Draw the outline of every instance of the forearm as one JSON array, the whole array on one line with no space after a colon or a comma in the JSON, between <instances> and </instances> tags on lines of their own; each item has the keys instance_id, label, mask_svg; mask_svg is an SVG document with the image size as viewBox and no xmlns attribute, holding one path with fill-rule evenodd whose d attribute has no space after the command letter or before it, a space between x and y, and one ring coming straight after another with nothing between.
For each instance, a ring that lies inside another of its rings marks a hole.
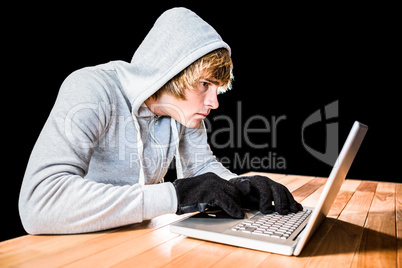
<instances>
[{"instance_id":1,"label":"forearm","mask_svg":"<svg viewBox=\"0 0 402 268\"><path fill-rule=\"evenodd\" d=\"M22 222L27 232L33 234L57 234L90 232L102 230L139 222L167 213L174 213L177 208L177 201L174 188L170 183L142 186L138 184L121 186L116 186L94 182L76 175L64 174L47 178L43 180L36 178L26 178L21 190L19 206Z\"/></svg>"},{"instance_id":2,"label":"forearm","mask_svg":"<svg viewBox=\"0 0 402 268\"><path fill-rule=\"evenodd\" d=\"M237 177L237 174L233 173L229 170L223 166L223 164L218 161L214 156L211 156L203 160L205 161L200 165L194 166L189 173L191 173L192 174L188 176L194 176L207 173L210 172L214 173L220 177L227 180Z\"/></svg>"},{"instance_id":3,"label":"forearm","mask_svg":"<svg viewBox=\"0 0 402 268\"><path fill-rule=\"evenodd\" d=\"M180 153L182 165L183 165L184 177L190 177L199 175L204 174L210 172L214 173L220 177L228 180L232 178L237 177L237 175L233 173L222 165L216 158L213 153L207 141L207 136L205 127L202 123L198 129L185 129L185 133L180 143Z\"/></svg>"}]
</instances>

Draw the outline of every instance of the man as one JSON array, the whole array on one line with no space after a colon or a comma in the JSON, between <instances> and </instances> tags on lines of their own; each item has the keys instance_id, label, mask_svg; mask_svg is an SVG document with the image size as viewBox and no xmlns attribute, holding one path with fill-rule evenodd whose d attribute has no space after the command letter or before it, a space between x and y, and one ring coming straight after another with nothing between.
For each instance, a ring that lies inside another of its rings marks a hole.
<instances>
[{"instance_id":1,"label":"man","mask_svg":"<svg viewBox=\"0 0 402 268\"><path fill-rule=\"evenodd\" d=\"M102 230L143 221L167 213L179 214L196 211L203 211L208 207L220 207L232 217L241 218L244 214L240 207L257 205L264 214L275 210L283 214L302 209L285 187L265 177L238 177L217 162L208 145L205 127L202 121L212 109L218 108L217 94L231 87L232 62L230 56L230 49L213 28L191 11L184 8L176 8L167 11L161 15L136 51L130 63L118 61L79 70L71 74L62 84L55 104L32 152L22 184L19 206L22 222L27 232L32 234L57 233L78 233ZM174 156L179 179L172 183L162 181Z\"/></svg>"}]
</instances>

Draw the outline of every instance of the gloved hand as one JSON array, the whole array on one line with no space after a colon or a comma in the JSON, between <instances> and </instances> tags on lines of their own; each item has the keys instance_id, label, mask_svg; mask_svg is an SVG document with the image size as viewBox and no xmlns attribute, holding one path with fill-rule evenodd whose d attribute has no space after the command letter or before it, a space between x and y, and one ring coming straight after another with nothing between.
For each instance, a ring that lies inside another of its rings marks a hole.
<instances>
[{"instance_id":1,"label":"gloved hand","mask_svg":"<svg viewBox=\"0 0 402 268\"><path fill-rule=\"evenodd\" d=\"M303 209L302 205L295 201L292 195L286 187L264 176L246 176L244 177L239 177L231 179L229 182L233 183L242 195L242 207L244 208L259 209L264 214L268 214L275 211L282 215L286 215L290 212L295 212L300 211ZM274 206L272 205L272 201L274 201Z\"/></svg>"},{"instance_id":2,"label":"gloved hand","mask_svg":"<svg viewBox=\"0 0 402 268\"><path fill-rule=\"evenodd\" d=\"M178 208L176 214L181 214L198 211L203 212L207 206L215 207L219 207L232 217L237 218L244 218L244 213L239 206L240 200L240 193L235 186L235 185L221 178L213 173L209 172L198 176L182 179L178 179L173 182L176 190L178 203Z\"/></svg>"}]
</instances>

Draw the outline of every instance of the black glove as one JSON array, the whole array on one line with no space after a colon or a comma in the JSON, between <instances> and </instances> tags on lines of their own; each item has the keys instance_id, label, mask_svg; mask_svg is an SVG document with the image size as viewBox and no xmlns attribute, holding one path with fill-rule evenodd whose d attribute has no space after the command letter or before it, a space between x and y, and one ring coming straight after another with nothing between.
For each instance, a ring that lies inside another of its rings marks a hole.
<instances>
[{"instance_id":1,"label":"black glove","mask_svg":"<svg viewBox=\"0 0 402 268\"><path fill-rule=\"evenodd\" d=\"M238 177L230 180L229 182L233 183L242 195L242 207L244 208L259 209L264 215L275 211L282 215L285 215L289 212L295 212L303 210L302 205L295 201L289 190L284 186L264 176L247 176L243 177ZM274 206L272 205L272 201L274 201Z\"/></svg>"},{"instance_id":2,"label":"black glove","mask_svg":"<svg viewBox=\"0 0 402 268\"><path fill-rule=\"evenodd\" d=\"M207 206L212 207L219 207L232 217L237 218L244 218L244 213L239 206L240 202L240 193L235 186L235 185L221 178L213 173L209 172L201 175L189 178L175 180L173 184L176 190L178 203L178 208L176 214L181 214L198 211L203 212Z\"/></svg>"}]
</instances>

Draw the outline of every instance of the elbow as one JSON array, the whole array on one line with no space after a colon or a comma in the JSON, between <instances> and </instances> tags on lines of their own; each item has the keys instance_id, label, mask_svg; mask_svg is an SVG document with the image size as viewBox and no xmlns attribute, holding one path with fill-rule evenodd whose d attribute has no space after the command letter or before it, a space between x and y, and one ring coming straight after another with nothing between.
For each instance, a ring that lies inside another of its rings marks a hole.
<instances>
[{"instance_id":1,"label":"elbow","mask_svg":"<svg viewBox=\"0 0 402 268\"><path fill-rule=\"evenodd\" d=\"M19 213L22 225L24 229L27 233L32 235L51 234L57 234L68 233L62 228L63 224L59 223L58 220L59 216L54 213L54 211L44 208L39 202L35 202L31 199L20 198L19 203Z\"/></svg>"},{"instance_id":2,"label":"elbow","mask_svg":"<svg viewBox=\"0 0 402 268\"><path fill-rule=\"evenodd\" d=\"M24 230L29 234L34 235L63 233L61 229L62 224L58 223L60 216L59 209L54 209L51 201L52 193L46 186L36 183L33 177L25 176L21 187L18 204L19 216ZM39 179L35 180L39 182Z\"/></svg>"},{"instance_id":3,"label":"elbow","mask_svg":"<svg viewBox=\"0 0 402 268\"><path fill-rule=\"evenodd\" d=\"M41 206L40 202L34 201L39 199L32 194L30 195L28 191L23 191L26 189L21 189L18 205L20 219L24 229L28 234L36 235L43 234L47 234L51 233L48 227L52 224L49 221L49 215L47 215Z\"/></svg>"},{"instance_id":4,"label":"elbow","mask_svg":"<svg viewBox=\"0 0 402 268\"><path fill-rule=\"evenodd\" d=\"M29 234L34 235L43 234L43 230L41 230L41 228L42 224L41 224L38 216L37 215L35 216L36 213L30 207L29 203L25 202L23 202L20 197L19 204L19 213L22 224L25 231Z\"/></svg>"},{"instance_id":5,"label":"elbow","mask_svg":"<svg viewBox=\"0 0 402 268\"><path fill-rule=\"evenodd\" d=\"M35 205L23 202L20 201L19 206L19 212L21 221L24 229L27 233L32 235L51 234L60 234L64 232L59 228L60 224L57 224L54 218L52 215L40 210Z\"/></svg>"},{"instance_id":6,"label":"elbow","mask_svg":"<svg viewBox=\"0 0 402 268\"><path fill-rule=\"evenodd\" d=\"M43 234L39 229L37 225L33 222L29 220L28 220L21 216L21 221L24 229L28 234L35 235Z\"/></svg>"}]
</instances>

